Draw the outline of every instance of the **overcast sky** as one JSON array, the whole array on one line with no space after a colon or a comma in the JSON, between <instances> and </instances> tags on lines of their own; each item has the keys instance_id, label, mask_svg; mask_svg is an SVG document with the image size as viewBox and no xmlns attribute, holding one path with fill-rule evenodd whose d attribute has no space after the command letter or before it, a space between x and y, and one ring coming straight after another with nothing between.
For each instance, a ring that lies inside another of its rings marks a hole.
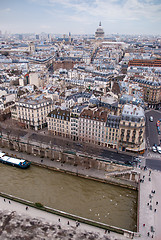
<instances>
[{"instance_id":1,"label":"overcast sky","mask_svg":"<svg viewBox=\"0 0 161 240\"><path fill-rule=\"evenodd\" d=\"M0 29L3 33L6 31L10 33L33 33L37 34L42 32L58 34L67 34L70 32L73 34L93 34L98 26L100 20L101 21L106 35L115 33L124 34L161 34L161 0L0 0Z\"/></svg>"}]
</instances>

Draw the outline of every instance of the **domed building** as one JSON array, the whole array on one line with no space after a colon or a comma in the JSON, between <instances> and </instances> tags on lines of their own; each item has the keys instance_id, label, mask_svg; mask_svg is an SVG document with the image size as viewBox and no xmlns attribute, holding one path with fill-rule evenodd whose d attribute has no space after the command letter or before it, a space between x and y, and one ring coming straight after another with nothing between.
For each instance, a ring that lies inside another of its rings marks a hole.
<instances>
[{"instance_id":1,"label":"domed building","mask_svg":"<svg viewBox=\"0 0 161 240\"><path fill-rule=\"evenodd\" d=\"M95 34L95 39L97 40L101 39L100 40L104 39L104 31L101 25L101 21L99 24L99 26L96 31Z\"/></svg>"}]
</instances>

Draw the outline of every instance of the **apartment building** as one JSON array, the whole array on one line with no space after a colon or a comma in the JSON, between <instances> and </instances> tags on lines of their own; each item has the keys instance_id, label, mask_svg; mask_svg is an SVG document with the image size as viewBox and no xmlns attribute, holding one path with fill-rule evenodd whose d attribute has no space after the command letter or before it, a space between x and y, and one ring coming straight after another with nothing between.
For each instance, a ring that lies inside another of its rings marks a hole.
<instances>
[{"instance_id":1,"label":"apartment building","mask_svg":"<svg viewBox=\"0 0 161 240\"><path fill-rule=\"evenodd\" d=\"M116 149L121 151L142 152L145 150L144 134L145 130L145 120L144 111L142 107L138 107L135 105L129 104L125 104L120 115L113 115L109 109L105 108L96 108L98 107L90 108L83 108L79 114L78 111L61 110L63 109L58 108L49 113L47 117L48 130L52 132L54 135L58 135L66 138L70 138L77 141L77 140L110 148Z\"/></svg>"},{"instance_id":2,"label":"apartment building","mask_svg":"<svg viewBox=\"0 0 161 240\"><path fill-rule=\"evenodd\" d=\"M47 95L41 94L33 94L20 99L17 101L16 102L16 112L17 114L15 114L15 109L14 112L14 117L17 115L17 120L20 122L25 124L26 126L27 127L36 130L41 129L46 126L47 126L46 118L49 113L53 110L53 105L52 100L45 97Z\"/></svg>"},{"instance_id":3,"label":"apartment building","mask_svg":"<svg viewBox=\"0 0 161 240\"><path fill-rule=\"evenodd\" d=\"M125 151L140 152L144 152L145 148L144 134L145 130L145 118L144 111L142 107L130 104L125 104L127 105L124 105L120 122L119 131L119 139L118 146L119 150Z\"/></svg>"},{"instance_id":4,"label":"apartment building","mask_svg":"<svg viewBox=\"0 0 161 240\"><path fill-rule=\"evenodd\" d=\"M92 93L85 92L81 92L79 93L73 94L69 96L67 96L65 100L66 106L67 108L71 108L72 107L78 103L78 104L82 104L90 99L92 95Z\"/></svg>"},{"instance_id":5,"label":"apartment building","mask_svg":"<svg viewBox=\"0 0 161 240\"><path fill-rule=\"evenodd\" d=\"M71 115L70 123L71 125L71 137L74 141L77 140L78 140L78 135L79 121L79 115L76 113L72 112Z\"/></svg>"},{"instance_id":6,"label":"apartment building","mask_svg":"<svg viewBox=\"0 0 161 240\"><path fill-rule=\"evenodd\" d=\"M54 135L58 135L66 138L70 138L71 134L70 120L71 116L70 115L70 111L59 109L61 108L57 108L48 114L47 119L48 130L54 134Z\"/></svg>"},{"instance_id":7,"label":"apartment building","mask_svg":"<svg viewBox=\"0 0 161 240\"><path fill-rule=\"evenodd\" d=\"M134 78L136 79L131 80L136 83L136 82L138 83L141 88L142 86L143 91L144 101L147 102L150 107L156 108L160 108L161 106L161 82L157 81L153 80L155 81L143 79L138 79Z\"/></svg>"},{"instance_id":8,"label":"apartment building","mask_svg":"<svg viewBox=\"0 0 161 240\"><path fill-rule=\"evenodd\" d=\"M161 67L161 60L159 59L132 59L134 60L130 60L128 64L128 66L140 66L144 67L142 66L147 67Z\"/></svg>"},{"instance_id":9,"label":"apartment building","mask_svg":"<svg viewBox=\"0 0 161 240\"><path fill-rule=\"evenodd\" d=\"M107 118L106 126L105 131L104 146L105 146L109 148L117 149L118 148L119 132L119 126L121 117L119 116L109 114Z\"/></svg>"},{"instance_id":10,"label":"apartment building","mask_svg":"<svg viewBox=\"0 0 161 240\"><path fill-rule=\"evenodd\" d=\"M107 120L107 115L108 111L104 110L103 108L99 108L99 109L96 108L92 110L90 109L84 109L80 115L79 122L79 126L78 137L80 141L88 142L91 143L99 145L104 145L105 133L106 124Z\"/></svg>"}]
</instances>

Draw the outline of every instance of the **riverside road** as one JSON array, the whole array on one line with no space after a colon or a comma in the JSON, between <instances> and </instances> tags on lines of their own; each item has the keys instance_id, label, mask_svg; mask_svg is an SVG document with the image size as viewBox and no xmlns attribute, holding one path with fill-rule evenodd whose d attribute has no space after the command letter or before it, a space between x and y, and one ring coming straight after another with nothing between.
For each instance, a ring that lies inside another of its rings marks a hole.
<instances>
[{"instance_id":1,"label":"riverside road","mask_svg":"<svg viewBox=\"0 0 161 240\"><path fill-rule=\"evenodd\" d=\"M1 127L2 136L5 135L9 138L11 137L9 136L14 136L14 138L21 141L26 140L30 143L31 142L37 142L47 144L49 145L49 148L54 147L61 150L69 150L75 152L85 153L89 155L94 156L98 158L103 158L109 160L125 162L126 161L133 161L133 156L135 155L129 155L125 153L121 153L116 151L116 150L111 149L111 150L101 146L98 146L86 143L79 142L79 143L70 139L63 138L58 136L50 135L52 134L48 133L47 129L42 130L37 133L29 129L27 130L19 129L15 129L8 127L7 128Z\"/></svg>"},{"instance_id":2,"label":"riverside road","mask_svg":"<svg viewBox=\"0 0 161 240\"><path fill-rule=\"evenodd\" d=\"M117 150L109 149L106 148L101 146L93 146L92 144L79 142L79 143L70 139L63 138L58 136L50 135L52 134L48 133L47 129L40 130L38 133L31 130L30 129L26 130L21 129L17 130L9 128L5 129L1 127L2 135L6 134L5 135L9 137L13 134L16 139L18 139L23 142L23 140L27 140L27 142L38 142L40 143L49 145L49 149L51 147L61 151L70 150L70 151L88 155L88 156L92 156L96 158L101 158L106 160L110 160L117 163L117 162L121 162L125 163L134 161L134 158L138 155L127 153L117 152ZM141 166L142 165L149 167L153 168L151 169L161 170L161 166L160 155L159 153L154 153L149 149L148 148L144 155L140 157L142 162Z\"/></svg>"},{"instance_id":3,"label":"riverside road","mask_svg":"<svg viewBox=\"0 0 161 240\"><path fill-rule=\"evenodd\" d=\"M86 154L97 158L101 158L107 160L111 160L117 163L118 161L124 163L129 162L133 162L137 154L118 152L112 149L108 149L104 147L81 142L74 141L70 139L59 137L61 136L55 136L48 132L47 128L40 130L36 132L30 129L22 129L15 123L10 119L0 123L0 128L2 135L5 134L8 138L12 135L18 140L22 141L25 140L28 142L36 142L48 144L50 149L51 147L61 151L68 150L82 154ZM145 130L146 138L146 150L143 156L140 156L142 163L140 164L157 170L161 170L161 157L159 153L152 152L152 146L154 143L159 144L161 139L161 135L157 135L156 121L161 118L161 111L149 110L145 113L146 119L146 132ZM153 122L149 122L149 116L153 116L154 120Z\"/></svg>"}]
</instances>

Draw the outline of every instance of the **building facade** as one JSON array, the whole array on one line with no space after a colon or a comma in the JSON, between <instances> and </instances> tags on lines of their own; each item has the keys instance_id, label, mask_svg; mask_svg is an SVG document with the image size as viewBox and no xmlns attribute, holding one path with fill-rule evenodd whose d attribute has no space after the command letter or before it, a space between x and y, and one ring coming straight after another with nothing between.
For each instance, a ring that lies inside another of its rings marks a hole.
<instances>
[{"instance_id":1,"label":"building facade","mask_svg":"<svg viewBox=\"0 0 161 240\"><path fill-rule=\"evenodd\" d=\"M47 99L44 94L33 94L35 95L30 95L20 99L21 100L16 101L16 104L17 120L20 122L25 124L26 126L27 127L36 130L42 129L43 127L47 126L46 118L49 112L50 113L53 109L53 104L51 99Z\"/></svg>"},{"instance_id":2,"label":"building facade","mask_svg":"<svg viewBox=\"0 0 161 240\"><path fill-rule=\"evenodd\" d=\"M87 142L99 145L104 145L105 133L106 124L107 120L107 111L106 111L101 108L100 109L96 109L92 110L88 109L84 109L80 115L79 124L79 128L78 137L80 141Z\"/></svg>"},{"instance_id":3,"label":"building facade","mask_svg":"<svg viewBox=\"0 0 161 240\"><path fill-rule=\"evenodd\" d=\"M145 129L145 118L144 111L142 107L138 107L135 105L127 104L125 105L124 105L121 117L119 129L119 139L118 146L119 150L125 151L136 152L140 152L140 153L144 152L145 148L145 141L144 137Z\"/></svg>"},{"instance_id":4,"label":"building facade","mask_svg":"<svg viewBox=\"0 0 161 240\"><path fill-rule=\"evenodd\" d=\"M148 106L153 108L160 109L161 105L161 82L159 81L153 80L139 79L135 78L130 81L133 81L134 83L138 83L141 88L142 88L143 92L143 96L144 100L148 105Z\"/></svg>"},{"instance_id":5,"label":"building facade","mask_svg":"<svg viewBox=\"0 0 161 240\"><path fill-rule=\"evenodd\" d=\"M140 152L140 153L144 152L145 148L144 134L145 130L145 120L144 111L142 107L138 107L135 105L130 104L126 104L123 108L120 115L113 115L109 109L103 108L99 108L95 107L86 109L85 107L80 114L67 110L63 110L58 108L49 113L47 117L48 130L52 132L54 135L58 135L66 138L70 138L74 140L93 144L122 151Z\"/></svg>"},{"instance_id":6,"label":"building facade","mask_svg":"<svg viewBox=\"0 0 161 240\"><path fill-rule=\"evenodd\" d=\"M128 64L128 66L140 66L144 67L142 66L147 67L161 67L161 60L159 59L150 59L152 60L148 59L132 59L134 60L130 60Z\"/></svg>"},{"instance_id":7,"label":"building facade","mask_svg":"<svg viewBox=\"0 0 161 240\"><path fill-rule=\"evenodd\" d=\"M71 117L70 115L70 111L59 109L61 108L56 108L58 109L55 109L51 112L48 114L47 119L48 130L54 134L54 135L58 135L66 138L70 138L71 136L71 132L70 121Z\"/></svg>"}]
</instances>

